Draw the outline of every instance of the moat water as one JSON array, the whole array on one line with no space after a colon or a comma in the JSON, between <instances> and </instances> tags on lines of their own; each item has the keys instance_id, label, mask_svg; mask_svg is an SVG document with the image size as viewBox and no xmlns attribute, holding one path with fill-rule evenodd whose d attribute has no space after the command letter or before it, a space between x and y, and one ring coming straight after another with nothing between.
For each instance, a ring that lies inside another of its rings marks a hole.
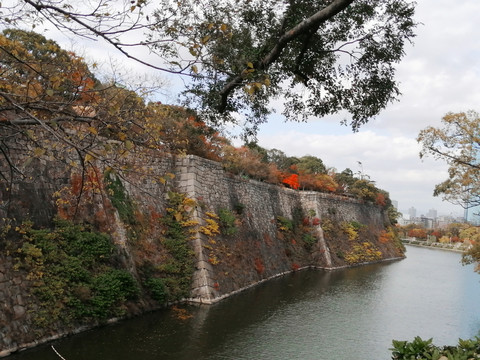
<instances>
[{"instance_id":1,"label":"moat water","mask_svg":"<svg viewBox=\"0 0 480 360\"><path fill-rule=\"evenodd\" d=\"M459 253L408 246L405 260L329 272L317 271L302 271L268 282L211 306L188 306L156 312L60 340L52 344L66 360L100 359L105 360L194 360L213 359L330 360L335 359L390 360L392 339L411 340L418 335L425 339L432 338L437 345L456 345L459 338L471 338L480 334L480 275L475 273L472 266L461 266ZM50 360L59 359L48 345L9 356L6 360Z\"/></svg>"}]
</instances>

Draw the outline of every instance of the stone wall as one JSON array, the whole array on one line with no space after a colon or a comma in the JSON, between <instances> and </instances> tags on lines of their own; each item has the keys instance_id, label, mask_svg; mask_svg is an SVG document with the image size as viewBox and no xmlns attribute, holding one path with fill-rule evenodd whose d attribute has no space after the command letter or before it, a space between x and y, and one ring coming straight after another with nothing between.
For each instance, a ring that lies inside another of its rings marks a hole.
<instances>
[{"instance_id":1,"label":"stone wall","mask_svg":"<svg viewBox=\"0 0 480 360\"><path fill-rule=\"evenodd\" d=\"M295 234L279 229L278 217L299 221L308 214L320 219L330 218L337 222L357 221L367 226L372 235L371 240L382 252L382 259L391 259L401 255L392 244L377 244L377 234L385 228L385 215L380 208L372 204L364 204L354 199L311 192L298 191L257 181L226 173L219 163L193 156L175 157L167 156L152 160L153 172L159 176L169 173L175 175L171 181L161 182L155 181L155 177L131 177L123 184L129 196L143 213L164 213L166 204L165 195L169 189L185 193L197 202L193 215L200 225L206 226L209 218L219 224L219 219L210 217L225 210L235 215L235 226L238 231L233 235L218 234L214 236L207 235L198 228L191 241L196 257L196 266L189 300L193 302L211 303L276 276L307 267L330 269L346 265L331 249L340 247L347 248L352 245L345 239L327 239L320 224L313 225L308 228L318 241L309 247ZM78 328L58 328L55 332L45 331L38 335L31 332L31 311L35 309L28 291L30 284L22 272L14 270L12 257L5 254L4 244L0 244L3 253L0 257L0 301L2 308L0 315L0 356L64 334L75 332ZM40 225L48 224L57 211L54 194L70 183L71 175L62 164L37 161L34 167L30 166L27 179L9 184L0 184L0 218L15 216L17 221L28 218ZM115 242L125 254L124 267L135 273L135 259L129 248L126 228L109 202L95 195L84 208L82 215L85 221L95 224L112 235ZM151 310L161 304L152 304L150 300L140 299L134 313ZM107 219L100 219L100 209Z\"/></svg>"},{"instance_id":2,"label":"stone wall","mask_svg":"<svg viewBox=\"0 0 480 360\"><path fill-rule=\"evenodd\" d=\"M239 233L232 237L221 235L212 238L198 233L193 245L198 258L197 269L194 277L191 300L206 303L212 303L240 290L274 277L299 268L310 267L329 269L346 265L337 260L335 264L329 249L333 245L325 240L321 225L312 226L313 231L319 241L310 249L306 249L299 239L284 238L292 234L283 234L278 228L277 217L294 219L300 211L304 219L310 212L320 219L332 216L336 222L345 222L356 221L369 227L372 234L373 242L377 244L376 234L385 229L386 217L383 211L376 205L363 203L351 198L307 191L298 191L236 176L226 173L222 168L221 164L193 156L177 159L178 188L197 201L198 205L195 212L195 219L204 226L209 212L218 213L223 208L233 213L237 207L241 207L242 213L237 215L239 226ZM393 258L399 254L392 245L382 247L383 259ZM345 247L352 246L347 241L336 238L336 242L343 242Z\"/></svg>"}]
</instances>

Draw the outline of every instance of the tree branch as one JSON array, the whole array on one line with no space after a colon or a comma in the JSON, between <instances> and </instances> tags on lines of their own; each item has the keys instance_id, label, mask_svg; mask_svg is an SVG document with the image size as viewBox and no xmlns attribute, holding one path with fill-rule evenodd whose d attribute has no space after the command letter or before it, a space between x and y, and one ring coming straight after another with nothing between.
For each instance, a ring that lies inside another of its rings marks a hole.
<instances>
[{"instance_id":1,"label":"tree branch","mask_svg":"<svg viewBox=\"0 0 480 360\"><path fill-rule=\"evenodd\" d=\"M22 0L33 7L49 21L58 28L57 24L54 23L51 18L42 13L43 10L51 10L59 14L68 18L92 33L92 34L101 38L120 52L126 57L151 68L169 73L181 75L192 76L181 71L175 71L167 68L156 66L137 57L131 54L122 48L122 43L119 42L109 37L107 32L100 31L81 19L75 14L64 10L58 7L51 5L46 5L34 2L33 0ZM67 29L77 35L79 35L72 29L67 27ZM123 33L130 30L126 29L125 30L116 32L119 33ZM142 43L137 45L143 45Z\"/></svg>"},{"instance_id":2,"label":"tree branch","mask_svg":"<svg viewBox=\"0 0 480 360\"><path fill-rule=\"evenodd\" d=\"M283 33L278 40L276 44L266 56L255 65L260 71L266 69L279 58L282 52L289 43L301 35L313 30L315 30L323 23L348 7L355 0L334 0L331 4L316 13L310 17L304 20L291 29ZM221 101L218 107L218 111L222 112L226 109L228 97L232 91L241 85L243 81L243 75L239 74L229 81L220 92Z\"/></svg>"}]
</instances>

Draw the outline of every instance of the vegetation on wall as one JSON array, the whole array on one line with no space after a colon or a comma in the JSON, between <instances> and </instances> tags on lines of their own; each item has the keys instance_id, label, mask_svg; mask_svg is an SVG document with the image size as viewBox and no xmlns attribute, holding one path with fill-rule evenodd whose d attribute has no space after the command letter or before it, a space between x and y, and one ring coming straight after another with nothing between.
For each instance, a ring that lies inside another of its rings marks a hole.
<instances>
[{"instance_id":1,"label":"vegetation on wall","mask_svg":"<svg viewBox=\"0 0 480 360\"><path fill-rule=\"evenodd\" d=\"M277 228L279 231L281 237L290 239L293 244L301 244L309 251L311 251L313 247L318 241L318 234L316 228L320 223L319 219L317 218L314 210L309 210L307 214L300 208L295 208L292 215L292 219L282 216L277 216L276 220Z\"/></svg>"},{"instance_id":2,"label":"vegetation on wall","mask_svg":"<svg viewBox=\"0 0 480 360\"><path fill-rule=\"evenodd\" d=\"M192 232L196 230L197 222L191 220L191 214L195 206L195 201L183 194L172 191L168 193L168 201L166 210L166 214L159 219L162 227L162 233L161 238L156 240L166 250L159 262L155 262L145 259L140 266L140 271L145 287L149 290L152 297L156 300L161 303L178 300L188 297L190 293L191 281L194 270L194 266L195 254L189 242L192 236Z\"/></svg>"},{"instance_id":3,"label":"vegetation on wall","mask_svg":"<svg viewBox=\"0 0 480 360\"><path fill-rule=\"evenodd\" d=\"M34 320L37 326L47 327L57 322L70 323L74 321L103 320L113 316L119 316L125 314L125 304L139 295L138 284L131 274L119 266L118 256L109 236L95 231L86 225L73 224L63 220L56 220L54 229L34 229L31 223L26 222L16 228L8 247L16 262L16 269L25 271L32 285L30 289L31 294L38 300L39 308L35 310Z\"/></svg>"}]
</instances>

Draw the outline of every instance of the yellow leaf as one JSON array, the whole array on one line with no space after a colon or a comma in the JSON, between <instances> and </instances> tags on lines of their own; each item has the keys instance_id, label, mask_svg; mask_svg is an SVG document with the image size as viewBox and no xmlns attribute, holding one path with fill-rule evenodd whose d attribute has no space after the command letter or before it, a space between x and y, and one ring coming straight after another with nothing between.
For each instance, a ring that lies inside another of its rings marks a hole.
<instances>
[{"instance_id":1,"label":"yellow leaf","mask_svg":"<svg viewBox=\"0 0 480 360\"><path fill-rule=\"evenodd\" d=\"M90 126L89 128L88 126L88 131L91 133L95 135L98 135L98 130L94 127Z\"/></svg>"},{"instance_id":2,"label":"yellow leaf","mask_svg":"<svg viewBox=\"0 0 480 360\"><path fill-rule=\"evenodd\" d=\"M35 148L34 151L34 155L37 157L39 157L45 154L46 150L41 148Z\"/></svg>"},{"instance_id":3,"label":"yellow leaf","mask_svg":"<svg viewBox=\"0 0 480 360\"><path fill-rule=\"evenodd\" d=\"M177 221L181 221L183 218L182 214L180 212L176 212L174 215L174 216L176 220Z\"/></svg>"},{"instance_id":4,"label":"yellow leaf","mask_svg":"<svg viewBox=\"0 0 480 360\"><path fill-rule=\"evenodd\" d=\"M196 74L198 74L198 69L196 65L193 65L192 67L192 71Z\"/></svg>"},{"instance_id":5,"label":"yellow leaf","mask_svg":"<svg viewBox=\"0 0 480 360\"><path fill-rule=\"evenodd\" d=\"M132 141L128 140L126 141L125 142L125 146L127 150L130 150L134 148L134 145Z\"/></svg>"},{"instance_id":6,"label":"yellow leaf","mask_svg":"<svg viewBox=\"0 0 480 360\"><path fill-rule=\"evenodd\" d=\"M126 140L127 137L125 133L121 132L120 131L117 135L120 140L122 141Z\"/></svg>"},{"instance_id":7,"label":"yellow leaf","mask_svg":"<svg viewBox=\"0 0 480 360\"><path fill-rule=\"evenodd\" d=\"M253 63L249 62L247 62L247 67L250 67L248 68L253 69L254 67Z\"/></svg>"},{"instance_id":8,"label":"yellow leaf","mask_svg":"<svg viewBox=\"0 0 480 360\"><path fill-rule=\"evenodd\" d=\"M222 24L220 27L220 29L222 32L226 32L228 27L227 26L226 24Z\"/></svg>"},{"instance_id":9,"label":"yellow leaf","mask_svg":"<svg viewBox=\"0 0 480 360\"><path fill-rule=\"evenodd\" d=\"M206 36L201 39L201 43L204 45L209 41L210 37L208 34L207 36Z\"/></svg>"},{"instance_id":10,"label":"yellow leaf","mask_svg":"<svg viewBox=\"0 0 480 360\"><path fill-rule=\"evenodd\" d=\"M94 158L92 155L87 153L85 156L84 160L85 162L89 162L93 160Z\"/></svg>"}]
</instances>

